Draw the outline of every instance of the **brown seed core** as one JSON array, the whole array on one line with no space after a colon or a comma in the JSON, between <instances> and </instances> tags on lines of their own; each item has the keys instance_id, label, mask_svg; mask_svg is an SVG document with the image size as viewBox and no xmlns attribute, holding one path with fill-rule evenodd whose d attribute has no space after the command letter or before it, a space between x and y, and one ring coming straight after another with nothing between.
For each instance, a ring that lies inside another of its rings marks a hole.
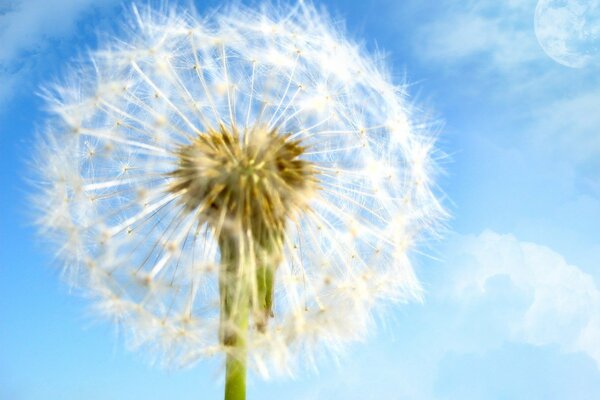
<instances>
[{"instance_id":1,"label":"brown seed core","mask_svg":"<svg viewBox=\"0 0 600 400\"><path fill-rule=\"evenodd\" d=\"M254 239L261 243L270 243L284 233L286 220L296 212L306 208L309 196L316 188L317 184L315 168L311 163L300 158L305 151L299 140L291 139L291 134L280 134L275 130L256 129L241 136L222 127L219 131L211 130L198 136L189 144L180 148L178 152L179 159L178 168L171 173L173 181L170 187L170 192L179 193L186 208L196 213L217 231L230 237L250 231Z\"/></svg>"}]
</instances>

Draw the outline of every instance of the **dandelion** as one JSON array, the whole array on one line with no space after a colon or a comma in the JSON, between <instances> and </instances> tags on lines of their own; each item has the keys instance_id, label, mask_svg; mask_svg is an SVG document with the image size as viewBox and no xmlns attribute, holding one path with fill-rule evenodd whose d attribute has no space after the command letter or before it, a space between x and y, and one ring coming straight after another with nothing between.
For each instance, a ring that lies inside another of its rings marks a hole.
<instances>
[{"instance_id":1,"label":"dandelion","mask_svg":"<svg viewBox=\"0 0 600 400\"><path fill-rule=\"evenodd\" d=\"M310 365L323 350L335 353L347 343L365 337L376 305L420 298L422 292L407 255L424 232L432 232L444 211L432 192L434 142L423 126L416 123L403 86L394 86L380 65L359 46L345 39L331 21L312 6L301 2L293 7L267 7L258 11L234 5L203 18L174 10L134 10L126 29L75 67L70 77L45 93L53 118L47 126L38 154L40 186L36 199L43 234L55 241L58 256L72 282L91 298L98 312L124 327L133 346L150 347L167 365L189 365L205 357L224 354L226 362L225 399L244 399L247 366L264 376L290 371L298 353Z\"/></svg>"}]
</instances>

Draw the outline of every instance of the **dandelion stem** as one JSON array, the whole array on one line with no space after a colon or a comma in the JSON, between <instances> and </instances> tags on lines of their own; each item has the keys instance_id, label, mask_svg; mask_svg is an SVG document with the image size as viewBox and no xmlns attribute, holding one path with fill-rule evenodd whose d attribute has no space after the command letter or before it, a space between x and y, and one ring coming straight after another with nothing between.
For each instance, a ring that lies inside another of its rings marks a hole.
<instances>
[{"instance_id":1,"label":"dandelion stem","mask_svg":"<svg viewBox=\"0 0 600 400\"><path fill-rule=\"evenodd\" d=\"M247 350L246 345L250 303L250 294L247 287L246 269L244 263L245 257L241 256L244 252L237 240L230 238L221 238L219 242L221 254L220 288L221 306L221 321L220 334L222 343L227 347L225 389L225 400L246 400L246 356Z\"/></svg>"},{"instance_id":2,"label":"dandelion stem","mask_svg":"<svg viewBox=\"0 0 600 400\"><path fill-rule=\"evenodd\" d=\"M246 400L246 369L245 360L240 360L238 355L227 355L226 366L225 400ZM244 343L243 351L246 352Z\"/></svg>"},{"instance_id":3,"label":"dandelion stem","mask_svg":"<svg viewBox=\"0 0 600 400\"><path fill-rule=\"evenodd\" d=\"M281 257L281 249L282 239L276 240L269 245L260 245L253 237L247 241L242 239L243 235L229 237L222 235L219 241L221 256L220 285L221 307L221 318L220 337L223 344L227 349L225 391L225 400L246 400L246 373L247 339L251 309L256 329L264 333L268 320L272 315L274 274ZM278 237L283 237L283 233L279 233ZM254 284L251 283L253 275ZM253 293L251 286L255 289Z\"/></svg>"}]
</instances>

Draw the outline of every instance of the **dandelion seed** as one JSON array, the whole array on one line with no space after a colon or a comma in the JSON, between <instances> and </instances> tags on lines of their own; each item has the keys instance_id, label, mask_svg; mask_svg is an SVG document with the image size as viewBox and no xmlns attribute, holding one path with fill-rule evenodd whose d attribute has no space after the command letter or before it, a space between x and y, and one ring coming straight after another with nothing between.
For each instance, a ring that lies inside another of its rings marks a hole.
<instances>
[{"instance_id":1,"label":"dandelion seed","mask_svg":"<svg viewBox=\"0 0 600 400\"><path fill-rule=\"evenodd\" d=\"M406 254L424 232L431 232L444 213L431 188L434 169L432 138L411 123L412 113L403 87L391 84L382 67L333 27L330 20L302 1L296 7L257 11L233 6L205 19L183 13L133 9L133 24L121 37L91 54L91 62L79 64L69 82L46 92L54 118L39 149L41 188L36 198L43 234L53 238L70 277L94 298L99 312L127 329L135 346L152 346L168 364L187 365L218 353L227 355L227 398L243 398L246 364L263 375L289 370L297 353L310 363L322 349L334 352L366 334L375 304L419 299L421 290Z\"/></svg>"}]
</instances>

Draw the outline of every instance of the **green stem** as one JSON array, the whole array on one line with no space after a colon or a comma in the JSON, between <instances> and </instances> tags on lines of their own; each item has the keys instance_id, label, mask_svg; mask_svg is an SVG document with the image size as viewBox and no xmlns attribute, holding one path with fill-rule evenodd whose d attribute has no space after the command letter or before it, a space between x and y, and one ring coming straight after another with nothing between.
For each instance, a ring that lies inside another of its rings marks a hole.
<instances>
[{"instance_id":1,"label":"green stem","mask_svg":"<svg viewBox=\"0 0 600 400\"><path fill-rule=\"evenodd\" d=\"M246 400L246 374L247 340L250 312L252 306L254 321L258 330L263 333L266 328L268 320L272 315L274 275L275 269L281 258L281 247L282 240L274 240L266 245L257 245L254 250L256 260L249 260L247 254L241 254L239 239L228 237L220 237L219 244L221 254L220 287L221 315L220 340L227 348L225 390L225 400ZM251 279L246 273L247 262L253 262L256 266L255 276ZM252 281L256 286L254 295L250 285Z\"/></svg>"},{"instance_id":2,"label":"green stem","mask_svg":"<svg viewBox=\"0 0 600 400\"><path fill-rule=\"evenodd\" d=\"M226 359L225 400L246 400L246 356L247 352L246 339L248 326L249 300L246 290L242 289L239 294L240 299L236 301L237 305L230 321L234 326L235 332L228 341L228 345L230 349Z\"/></svg>"},{"instance_id":3,"label":"green stem","mask_svg":"<svg viewBox=\"0 0 600 400\"><path fill-rule=\"evenodd\" d=\"M246 344L248 326L250 302L247 279L243 276L242 265L244 258L239 255L239 247L235 240L220 240L221 261L220 284L221 310L221 341L228 349L226 360L225 400L246 400L246 355L247 351Z\"/></svg>"},{"instance_id":4,"label":"green stem","mask_svg":"<svg viewBox=\"0 0 600 400\"><path fill-rule=\"evenodd\" d=\"M226 366L225 400L246 400L246 370L245 359L241 361L239 355L227 355Z\"/></svg>"}]
</instances>

